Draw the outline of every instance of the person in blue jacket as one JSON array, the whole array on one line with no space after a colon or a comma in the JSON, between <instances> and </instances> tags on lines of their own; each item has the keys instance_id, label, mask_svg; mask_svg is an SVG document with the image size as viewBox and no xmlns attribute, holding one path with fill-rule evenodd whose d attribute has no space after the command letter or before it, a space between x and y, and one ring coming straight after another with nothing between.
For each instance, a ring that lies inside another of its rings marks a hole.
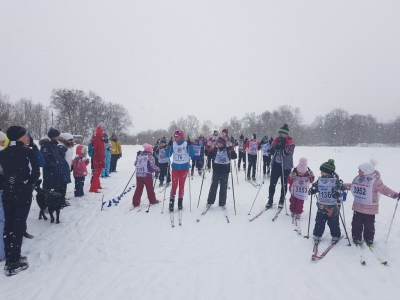
<instances>
[{"instance_id":1,"label":"person in blue jacket","mask_svg":"<svg viewBox=\"0 0 400 300\"><path fill-rule=\"evenodd\" d=\"M103 134L104 142L105 160L105 168L102 169L101 177L110 177L110 173L111 159L111 152L110 152L112 148L111 143L109 142L107 133L105 133Z\"/></svg>"}]
</instances>

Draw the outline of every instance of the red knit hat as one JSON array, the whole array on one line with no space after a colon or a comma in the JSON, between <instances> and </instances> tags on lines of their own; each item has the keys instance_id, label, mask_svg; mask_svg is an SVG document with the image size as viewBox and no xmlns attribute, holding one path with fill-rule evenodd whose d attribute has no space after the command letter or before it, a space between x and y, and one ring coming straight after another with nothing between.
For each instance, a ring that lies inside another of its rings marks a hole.
<instances>
[{"instance_id":1,"label":"red knit hat","mask_svg":"<svg viewBox=\"0 0 400 300\"><path fill-rule=\"evenodd\" d=\"M184 138L184 132L181 130L177 130L175 131L174 132L174 136L179 138L179 140L183 140Z\"/></svg>"},{"instance_id":2,"label":"red knit hat","mask_svg":"<svg viewBox=\"0 0 400 300\"><path fill-rule=\"evenodd\" d=\"M228 129L223 129L222 132L227 134L225 135L228 135Z\"/></svg>"},{"instance_id":3,"label":"red knit hat","mask_svg":"<svg viewBox=\"0 0 400 300\"><path fill-rule=\"evenodd\" d=\"M101 126L99 126L101 125L97 126L96 131L96 136L103 137L103 131Z\"/></svg>"}]
</instances>

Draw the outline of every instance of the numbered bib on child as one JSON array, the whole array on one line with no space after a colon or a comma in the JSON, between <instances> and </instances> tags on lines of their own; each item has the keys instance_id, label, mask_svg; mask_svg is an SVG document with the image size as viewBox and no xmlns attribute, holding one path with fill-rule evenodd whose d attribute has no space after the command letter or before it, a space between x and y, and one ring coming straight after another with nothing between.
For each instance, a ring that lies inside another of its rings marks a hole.
<instances>
[{"instance_id":1,"label":"numbered bib on child","mask_svg":"<svg viewBox=\"0 0 400 300\"><path fill-rule=\"evenodd\" d=\"M238 143L238 148L239 150L243 150L244 142L243 140L240 140L236 143Z\"/></svg>"},{"instance_id":2,"label":"numbered bib on child","mask_svg":"<svg viewBox=\"0 0 400 300\"><path fill-rule=\"evenodd\" d=\"M139 173L148 173L147 163L148 161L148 157L147 155L145 156L139 156L136 163L136 172Z\"/></svg>"},{"instance_id":3,"label":"numbered bib on child","mask_svg":"<svg viewBox=\"0 0 400 300\"><path fill-rule=\"evenodd\" d=\"M252 155L256 155L258 152L258 142L256 141L250 141L248 151L248 153Z\"/></svg>"},{"instance_id":4,"label":"numbered bib on child","mask_svg":"<svg viewBox=\"0 0 400 300\"><path fill-rule=\"evenodd\" d=\"M376 177L370 176L357 176L353 181L351 187L351 191L354 197L354 201L361 204L368 205L378 205L378 203L374 203L372 202L373 186L376 180ZM380 193L377 194L380 196Z\"/></svg>"},{"instance_id":5,"label":"numbered bib on child","mask_svg":"<svg viewBox=\"0 0 400 300\"><path fill-rule=\"evenodd\" d=\"M227 149L222 150L222 151L218 149L216 155L214 163L221 164L229 164L230 162L228 154L226 150Z\"/></svg>"},{"instance_id":6,"label":"numbered bib on child","mask_svg":"<svg viewBox=\"0 0 400 300\"><path fill-rule=\"evenodd\" d=\"M335 188L336 184L336 179L334 178L320 178L318 182L318 189L319 193L318 194L317 201L322 204L330 205L334 205L336 204L336 200L333 196L333 188Z\"/></svg>"},{"instance_id":7,"label":"numbered bib on child","mask_svg":"<svg viewBox=\"0 0 400 300\"><path fill-rule=\"evenodd\" d=\"M270 144L268 143L263 143L265 144L261 144L261 149L263 157L264 156L269 156L268 150L270 146Z\"/></svg>"},{"instance_id":8,"label":"numbered bib on child","mask_svg":"<svg viewBox=\"0 0 400 300\"><path fill-rule=\"evenodd\" d=\"M194 152L195 156L201 156L201 146L195 145L193 145Z\"/></svg>"},{"instance_id":9,"label":"numbered bib on child","mask_svg":"<svg viewBox=\"0 0 400 300\"><path fill-rule=\"evenodd\" d=\"M308 198L308 192L310 185L310 181L309 177L304 177L296 176L293 181L293 183L291 187L291 194L296 198L300 200L307 200Z\"/></svg>"},{"instance_id":10,"label":"numbered bib on child","mask_svg":"<svg viewBox=\"0 0 400 300\"><path fill-rule=\"evenodd\" d=\"M159 153L158 158L159 163L168 163L169 161L169 157L166 156L166 149L159 149Z\"/></svg>"},{"instance_id":11,"label":"numbered bib on child","mask_svg":"<svg viewBox=\"0 0 400 300\"><path fill-rule=\"evenodd\" d=\"M181 144L183 145L178 145L175 141L173 144L173 162L176 164L184 164L189 162L189 155L187 149L187 143L186 141Z\"/></svg>"}]
</instances>

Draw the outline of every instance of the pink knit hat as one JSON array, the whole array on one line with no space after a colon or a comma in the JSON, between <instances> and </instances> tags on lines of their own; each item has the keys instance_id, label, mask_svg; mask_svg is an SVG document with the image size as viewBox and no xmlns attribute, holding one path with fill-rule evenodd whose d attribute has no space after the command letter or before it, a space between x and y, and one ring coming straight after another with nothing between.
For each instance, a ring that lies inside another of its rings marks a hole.
<instances>
[{"instance_id":1,"label":"pink knit hat","mask_svg":"<svg viewBox=\"0 0 400 300\"><path fill-rule=\"evenodd\" d=\"M151 153L153 152L153 148L152 145L146 143L142 145L144 146L143 147L145 152L149 152Z\"/></svg>"},{"instance_id":2,"label":"pink knit hat","mask_svg":"<svg viewBox=\"0 0 400 300\"><path fill-rule=\"evenodd\" d=\"M302 173L306 173L308 169L307 163L308 161L306 158L302 157L301 159L300 157L299 163L296 168L298 172Z\"/></svg>"}]
</instances>

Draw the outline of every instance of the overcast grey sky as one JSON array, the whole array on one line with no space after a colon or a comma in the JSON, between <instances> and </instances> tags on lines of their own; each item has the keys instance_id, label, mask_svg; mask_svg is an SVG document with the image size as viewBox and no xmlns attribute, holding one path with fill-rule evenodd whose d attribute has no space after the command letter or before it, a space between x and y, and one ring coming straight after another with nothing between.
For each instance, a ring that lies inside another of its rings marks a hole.
<instances>
[{"instance_id":1,"label":"overcast grey sky","mask_svg":"<svg viewBox=\"0 0 400 300\"><path fill-rule=\"evenodd\" d=\"M310 124L317 115L323 115L335 108L343 108L350 113L373 114L380 121L387 121L400 115L400 1L368 1L364 0L342 1L271 1L263 0L245 1L225 0L103 1L54 1L47 0L37 1L0 0L0 91L10 95L12 102L24 97L48 104L52 89L62 87L94 91L106 101L120 103L129 109L134 125L132 133L148 129L166 128L171 120L193 114L201 121L209 119L218 125L234 116L241 118L248 112L260 113L285 104L301 108L305 121Z\"/></svg>"}]
</instances>

